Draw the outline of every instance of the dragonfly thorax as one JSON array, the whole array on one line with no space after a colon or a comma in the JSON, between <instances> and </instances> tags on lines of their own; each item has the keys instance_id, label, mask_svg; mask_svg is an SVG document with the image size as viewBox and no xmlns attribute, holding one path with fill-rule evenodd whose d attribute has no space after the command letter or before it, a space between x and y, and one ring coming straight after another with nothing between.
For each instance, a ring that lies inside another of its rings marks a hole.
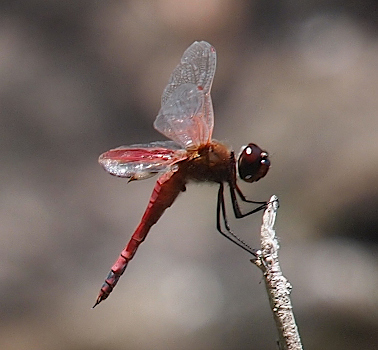
<instances>
[{"instance_id":1,"label":"dragonfly thorax","mask_svg":"<svg viewBox=\"0 0 378 350\"><path fill-rule=\"evenodd\" d=\"M199 181L207 181L220 183L229 181L231 177L232 171L230 164L231 152L229 148L220 142L213 140L211 143L201 146L197 149L192 151L188 150L188 159L179 164L181 169L186 172L188 179Z\"/></svg>"}]
</instances>

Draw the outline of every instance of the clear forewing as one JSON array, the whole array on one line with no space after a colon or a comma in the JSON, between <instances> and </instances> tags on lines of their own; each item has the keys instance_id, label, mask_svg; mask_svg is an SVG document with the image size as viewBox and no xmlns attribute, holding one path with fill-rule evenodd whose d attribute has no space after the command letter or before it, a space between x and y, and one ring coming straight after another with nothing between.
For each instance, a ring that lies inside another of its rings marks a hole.
<instances>
[{"instance_id":1,"label":"clear forewing","mask_svg":"<svg viewBox=\"0 0 378 350\"><path fill-rule=\"evenodd\" d=\"M158 141L147 144L136 144L128 146L122 146L108 151L102 154L99 158L99 162L107 172L116 176L130 178L130 180L138 180L148 178L158 173L166 172L171 169L174 164L181 160L186 159L187 155L186 150L182 149L181 146L172 141Z\"/></svg>"},{"instance_id":2,"label":"clear forewing","mask_svg":"<svg viewBox=\"0 0 378 350\"><path fill-rule=\"evenodd\" d=\"M209 43L203 41L199 42L194 42L184 53L179 64L172 73L170 80L163 93L161 102L162 106L156 119L154 125L155 129L182 146L186 148L197 147L202 144L206 144L211 141L214 122L213 109L210 92L216 66L216 51Z\"/></svg>"}]
</instances>

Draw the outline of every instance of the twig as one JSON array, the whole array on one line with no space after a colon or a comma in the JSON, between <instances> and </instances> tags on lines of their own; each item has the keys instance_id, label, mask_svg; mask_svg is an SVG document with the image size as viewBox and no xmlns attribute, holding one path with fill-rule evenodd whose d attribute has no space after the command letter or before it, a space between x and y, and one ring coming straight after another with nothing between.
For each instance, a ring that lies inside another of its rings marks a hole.
<instances>
[{"instance_id":1,"label":"twig","mask_svg":"<svg viewBox=\"0 0 378 350\"><path fill-rule=\"evenodd\" d=\"M283 276L278 258L279 243L273 228L278 207L278 197L273 195L264 213L261 229L261 247L256 258L250 260L262 270L269 299L271 308L279 335L278 345L280 350L296 350L303 349L297 326L295 321L290 298L290 294L292 287L288 280Z\"/></svg>"}]
</instances>

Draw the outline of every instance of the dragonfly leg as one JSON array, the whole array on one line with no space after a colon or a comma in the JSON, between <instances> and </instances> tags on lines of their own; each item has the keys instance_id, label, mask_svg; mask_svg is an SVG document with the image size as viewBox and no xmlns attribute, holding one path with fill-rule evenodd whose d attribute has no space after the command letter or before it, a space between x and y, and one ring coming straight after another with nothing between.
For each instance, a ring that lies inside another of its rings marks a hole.
<instances>
[{"instance_id":1,"label":"dragonfly leg","mask_svg":"<svg viewBox=\"0 0 378 350\"><path fill-rule=\"evenodd\" d=\"M242 218L257 212L266 208L268 204L268 202L260 202L247 200L237 185L230 182L229 184L230 188L230 192L232 204L236 219L237 218ZM236 192L238 194L243 201L250 203L261 204L258 207L246 213L242 213L239 206L236 196Z\"/></svg>"},{"instance_id":2,"label":"dragonfly leg","mask_svg":"<svg viewBox=\"0 0 378 350\"><path fill-rule=\"evenodd\" d=\"M267 202L261 201L255 201L246 199L246 198L236 183L235 185L235 189L237 193L241 199L242 201L250 203L259 204L267 204Z\"/></svg>"},{"instance_id":3,"label":"dragonfly leg","mask_svg":"<svg viewBox=\"0 0 378 350\"><path fill-rule=\"evenodd\" d=\"M241 248L245 250L255 256L257 256L257 250L252 248L234 233L231 230L227 220L225 203L224 198L224 186L221 182L218 192L217 207L217 230L225 237ZM221 216L222 216L223 221L226 232L222 231Z\"/></svg>"}]
</instances>

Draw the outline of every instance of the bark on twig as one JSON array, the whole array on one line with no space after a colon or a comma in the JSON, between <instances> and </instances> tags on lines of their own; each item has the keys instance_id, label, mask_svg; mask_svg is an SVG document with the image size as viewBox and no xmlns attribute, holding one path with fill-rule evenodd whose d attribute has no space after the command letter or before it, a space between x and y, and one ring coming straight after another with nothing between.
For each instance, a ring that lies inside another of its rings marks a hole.
<instances>
[{"instance_id":1,"label":"bark on twig","mask_svg":"<svg viewBox=\"0 0 378 350\"><path fill-rule=\"evenodd\" d=\"M278 207L278 199L274 194L270 200L269 204L264 213L263 218L263 222L261 228L261 249L258 253L258 257L250 260L262 270L271 308L279 335L278 345L280 350L296 350L303 349L297 326L295 320L290 298L290 294L292 287L288 280L283 276L278 258L279 243L273 228Z\"/></svg>"}]
</instances>

